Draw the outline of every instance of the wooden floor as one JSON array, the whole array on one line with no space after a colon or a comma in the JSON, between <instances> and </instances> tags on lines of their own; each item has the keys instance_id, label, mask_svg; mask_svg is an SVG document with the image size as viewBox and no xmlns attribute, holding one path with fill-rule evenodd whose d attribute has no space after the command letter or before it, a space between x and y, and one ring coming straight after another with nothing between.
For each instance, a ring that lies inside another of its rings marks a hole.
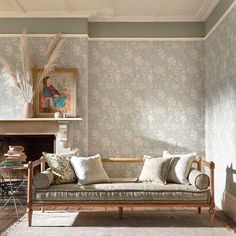
<instances>
[{"instance_id":1,"label":"wooden floor","mask_svg":"<svg viewBox=\"0 0 236 236\"><path fill-rule=\"evenodd\" d=\"M17 218L14 206L8 206L6 207L0 211L0 235L8 228L17 221ZM26 207L19 207L18 210L19 218L23 216L24 215L26 211Z\"/></svg>"},{"instance_id":2,"label":"wooden floor","mask_svg":"<svg viewBox=\"0 0 236 236\"><path fill-rule=\"evenodd\" d=\"M17 221L16 213L15 210L14 206L6 206L0 213L0 236L5 231L13 224ZM156 208L151 208L153 209L141 207L136 207L138 208L125 208L125 210L153 210L162 212L165 211L193 211L197 209L181 208L160 208L162 209ZM229 228L233 229L236 234L236 224L229 219L225 214L220 211L217 211L216 215L217 219L224 222ZM70 208L60 207L56 207L54 208L50 208L46 210L66 210L70 211L75 210L82 210L81 208L76 208L68 207ZM22 217L26 212L26 208L25 206L23 207L19 207L18 209L19 217ZM104 208L105 211L116 210L118 209L116 208L106 207L108 208ZM83 210L94 210L95 208L91 207L89 208L83 208ZM206 213L206 209L201 212ZM104 209L98 208L95 209L103 210ZM34 210L38 210L40 209L36 209Z\"/></svg>"}]
</instances>

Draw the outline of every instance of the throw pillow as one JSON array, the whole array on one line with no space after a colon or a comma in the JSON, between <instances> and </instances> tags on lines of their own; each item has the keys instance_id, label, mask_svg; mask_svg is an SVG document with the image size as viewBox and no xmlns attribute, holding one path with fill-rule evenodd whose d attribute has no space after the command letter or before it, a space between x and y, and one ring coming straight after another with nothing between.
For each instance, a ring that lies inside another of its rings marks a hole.
<instances>
[{"instance_id":1,"label":"throw pillow","mask_svg":"<svg viewBox=\"0 0 236 236\"><path fill-rule=\"evenodd\" d=\"M196 156L196 153L182 154L171 154L167 151L165 151L163 152L163 156L164 158L168 158L172 157L173 158L170 164L169 172L168 173L167 178L167 182L171 182L183 184L189 184L189 182L187 178L189 174L191 166L193 161Z\"/></svg>"},{"instance_id":2,"label":"throw pillow","mask_svg":"<svg viewBox=\"0 0 236 236\"><path fill-rule=\"evenodd\" d=\"M79 154L79 150L77 149L73 150L71 152L58 154L59 153L47 153L43 152L43 156L45 157L49 167L52 171L54 175L54 183L57 184L69 183L76 182L76 176L72 167L70 163L70 158L73 156L78 156Z\"/></svg>"},{"instance_id":3,"label":"throw pillow","mask_svg":"<svg viewBox=\"0 0 236 236\"><path fill-rule=\"evenodd\" d=\"M172 157L168 158L154 158L145 155L144 158L144 163L143 168L140 175L139 180L139 181L144 182L154 182L159 183L166 184L166 178L168 171L169 165L172 159Z\"/></svg>"},{"instance_id":4,"label":"throw pillow","mask_svg":"<svg viewBox=\"0 0 236 236\"><path fill-rule=\"evenodd\" d=\"M210 186L210 180L208 175L204 173L203 173L200 171L195 169L191 169L191 170L188 177L190 184L201 190L206 189Z\"/></svg>"},{"instance_id":5,"label":"throw pillow","mask_svg":"<svg viewBox=\"0 0 236 236\"><path fill-rule=\"evenodd\" d=\"M82 157L78 158L73 156L70 160L71 163L73 167L77 177L79 185L83 185L95 183L99 183L110 182L107 174L104 168L101 159L101 157L98 153L97 155L89 157Z\"/></svg>"},{"instance_id":6,"label":"throw pillow","mask_svg":"<svg viewBox=\"0 0 236 236\"><path fill-rule=\"evenodd\" d=\"M48 170L46 170L40 173L36 174L33 178L33 185L35 189L38 189L47 188L53 183L54 177L52 172L49 168Z\"/></svg>"}]
</instances>

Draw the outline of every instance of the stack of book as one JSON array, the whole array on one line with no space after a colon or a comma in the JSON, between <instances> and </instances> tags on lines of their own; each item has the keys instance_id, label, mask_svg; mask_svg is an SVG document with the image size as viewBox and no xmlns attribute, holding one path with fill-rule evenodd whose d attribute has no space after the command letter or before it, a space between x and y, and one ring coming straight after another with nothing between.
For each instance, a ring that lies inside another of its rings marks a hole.
<instances>
[{"instance_id":1,"label":"stack of book","mask_svg":"<svg viewBox=\"0 0 236 236\"><path fill-rule=\"evenodd\" d=\"M9 149L7 153L5 154L4 155L5 159L1 164L1 165L8 166L14 166L22 164L24 162L26 162L26 154L24 152L24 147L22 146L9 146Z\"/></svg>"}]
</instances>

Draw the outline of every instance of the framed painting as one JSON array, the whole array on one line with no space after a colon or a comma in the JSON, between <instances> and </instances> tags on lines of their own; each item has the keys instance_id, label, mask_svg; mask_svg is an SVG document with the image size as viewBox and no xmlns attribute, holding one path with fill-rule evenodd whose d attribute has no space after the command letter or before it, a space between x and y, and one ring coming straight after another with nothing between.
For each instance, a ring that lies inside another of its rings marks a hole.
<instances>
[{"instance_id":1,"label":"framed painting","mask_svg":"<svg viewBox=\"0 0 236 236\"><path fill-rule=\"evenodd\" d=\"M53 73L48 75L43 78L34 100L34 113L35 117L53 117L55 112L59 111L66 115L66 117L76 117L77 85L77 68L56 68ZM42 72L41 68L34 70L34 86L36 83L38 81Z\"/></svg>"}]
</instances>

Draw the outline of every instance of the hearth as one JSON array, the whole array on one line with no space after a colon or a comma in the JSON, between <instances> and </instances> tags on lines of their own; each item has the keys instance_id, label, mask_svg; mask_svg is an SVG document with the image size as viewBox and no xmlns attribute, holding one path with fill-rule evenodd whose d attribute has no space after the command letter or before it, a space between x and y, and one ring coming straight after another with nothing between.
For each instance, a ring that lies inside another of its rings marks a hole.
<instances>
[{"instance_id":1,"label":"hearth","mask_svg":"<svg viewBox=\"0 0 236 236\"><path fill-rule=\"evenodd\" d=\"M55 135L33 135L29 134L31 135L0 135L0 156L3 156L8 150L8 146L11 145L24 146L25 152L27 156L27 162L31 160L32 161L39 159L42 155L43 151L47 152L51 152L51 153L55 151L55 142L56 138Z\"/></svg>"}]
</instances>

